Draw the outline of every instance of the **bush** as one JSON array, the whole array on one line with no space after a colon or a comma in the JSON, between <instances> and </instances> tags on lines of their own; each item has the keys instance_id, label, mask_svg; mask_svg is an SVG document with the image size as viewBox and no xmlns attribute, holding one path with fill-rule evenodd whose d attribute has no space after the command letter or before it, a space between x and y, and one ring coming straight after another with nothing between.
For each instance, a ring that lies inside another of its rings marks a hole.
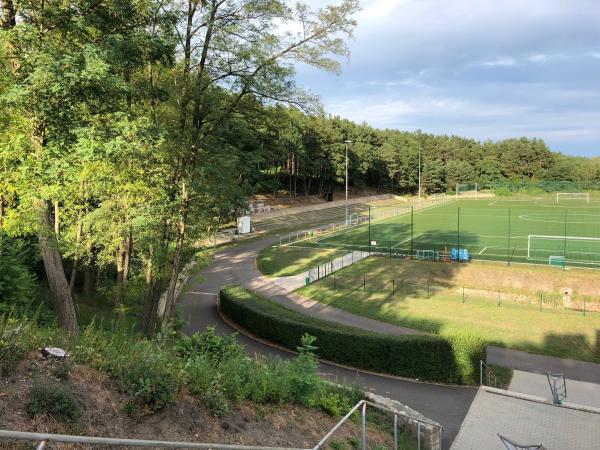
<instances>
[{"instance_id":1,"label":"bush","mask_svg":"<svg viewBox=\"0 0 600 450\"><path fill-rule=\"evenodd\" d=\"M29 392L29 399L26 406L27 413L31 417L40 414L48 414L60 421L76 422L80 417L80 410L76 400L68 384L35 380Z\"/></svg>"},{"instance_id":2,"label":"bush","mask_svg":"<svg viewBox=\"0 0 600 450\"><path fill-rule=\"evenodd\" d=\"M182 386L184 373L182 361L173 355L173 350L160 340L137 340L133 337L123 332L112 333L98 329L92 324L85 329L74 354L75 358L80 362L86 363L96 368L106 370L112 378L117 380L119 387L122 391L134 396L136 405L129 405L129 411L137 410L143 414L155 412L174 402Z\"/></svg>"},{"instance_id":3,"label":"bush","mask_svg":"<svg viewBox=\"0 0 600 450\"><path fill-rule=\"evenodd\" d=\"M475 384L477 380L478 361L485 358L486 343L480 338L464 335L448 338L432 335L415 335L397 336L374 333L347 327L312 318L276 304L236 286L222 288L220 299L222 312L244 328L261 337L278 343L293 350L300 344L302 336L307 333L317 338L319 356L325 359L352 366L390 374L431 381L461 384Z\"/></svg>"},{"instance_id":4,"label":"bush","mask_svg":"<svg viewBox=\"0 0 600 450\"><path fill-rule=\"evenodd\" d=\"M30 261L30 250L25 241L11 238L4 233L0 231L0 313L8 311L16 305L20 308L25 308L30 305L34 297L36 288L36 282L35 277L29 267Z\"/></svg>"},{"instance_id":5,"label":"bush","mask_svg":"<svg viewBox=\"0 0 600 450\"><path fill-rule=\"evenodd\" d=\"M507 187L499 187L494 189L494 194L497 196L512 196L514 193Z\"/></svg>"}]
</instances>

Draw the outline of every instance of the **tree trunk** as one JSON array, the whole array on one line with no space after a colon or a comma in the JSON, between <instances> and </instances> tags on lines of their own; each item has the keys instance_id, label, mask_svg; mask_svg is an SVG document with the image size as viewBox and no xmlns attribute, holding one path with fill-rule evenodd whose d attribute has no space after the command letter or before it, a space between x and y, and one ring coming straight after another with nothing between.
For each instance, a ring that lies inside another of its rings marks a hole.
<instances>
[{"instance_id":1,"label":"tree trunk","mask_svg":"<svg viewBox=\"0 0 600 450\"><path fill-rule=\"evenodd\" d=\"M83 297L88 300L91 299L93 288L92 290L93 283L92 278L93 278L91 265L86 264L84 269L83 288Z\"/></svg>"},{"instance_id":2,"label":"tree trunk","mask_svg":"<svg viewBox=\"0 0 600 450\"><path fill-rule=\"evenodd\" d=\"M123 277L122 281L124 286L127 286L128 280L130 269L130 261L132 249L133 242L132 238L131 231L130 231L125 241L123 259Z\"/></svg>"},{"instance_id":3,"label":"tree trunk","mask_svg":"<svg viewBox=\"0 0 600 450\"><path fill-rule=\"evenodd\" d=\"M39 236L40 249L42 256L50 290L53 298L55 308L61 328L71 335L77 335L79 331L75 308L63 267L60 253L58 249L58 242L55 234L52 229L52 224L51 215L48 207L44 204L41 208L41 216L42 221Z\"/></svg>"},{"instance_id":4,"label":"tree trunk","mask_svg":"<svg viewBox=\"0 0 600 450\"><path fill-rule=\"evenodd\" d=\"M124 253L122 244L117 248L116 255L116 262L117 274L116 278L117 286L117 290L115 298L115 308L119 308L121 306L123 298L123 257Z\"/></svg>"},{"instance_id":5,"label":"tree trunk","mask_svg":"<svg viewBox=\"0 0 600 450\"><path fill-rule=\"evenodd\" d=\"M54 201L54 232L58 240L60 237L60 218L59 214L60 212L59 207L59 203L58 201Z\"/></svg>"},{"instance_id":6,"label":"tree trunk","mask_svg":"<svg viewBox=\"0 0 600 450\"><path fill-rule=\"evenodd\" d=\"M145 289L144 296L144 311L141 326L141 332L146 336L151 336L154 332L154 324L156 321L156 303L154 294L156 285L153 274L153 265L154 249L152 245L150 245L147 264L146 265Z\"/></svg>"},{"instance_id":7,"label":"tree trunk","mask_svg":"<svg viewBox=\"0 0 600 450\"><path fill-rule=\"evenodd\" d=\"M2 12L2 18L0 21L0 27L4 29L10 29L16 26L16 11L13 0L0 0L0 5Z\"/></svg>"},{"instance_id":8,"label":"tree trunk","mask_svg":"<svg viewBox=\"0 0 600 450\"><path fill-rule=\"evenodd\" d=\"M78 255L76 255L73 261L73 265L70 278L69 288L71 295L73 295L77 272L79 259ZM78 223L76 235L76 246L78 247L80 242L83 228L83 223L80 217Z\"/></svg>"},{"instance_id":9,"label":"tree trunk","mask_svg":"<svg viewBox=\"0 0 600 450\"><path fill-rule=\"evenodd\" d=\"M176 299L175 296L182 254L186 228L187 210L187 205L186 207L183 216L178 228L178 233L170 280L165 302L164 310L162 313L162 325L163 329L167 326L171 318L174 304Z\"/></svg>"}]
</instances>

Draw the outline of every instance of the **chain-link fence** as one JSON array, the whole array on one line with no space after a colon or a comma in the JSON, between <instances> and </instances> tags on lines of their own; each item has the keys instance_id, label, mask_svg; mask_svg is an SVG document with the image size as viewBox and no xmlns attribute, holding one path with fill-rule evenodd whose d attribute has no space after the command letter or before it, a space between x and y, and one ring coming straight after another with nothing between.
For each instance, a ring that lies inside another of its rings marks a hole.
<instances>
[{"instance_id":1,"label":"chain-link fence","mask_svg":"<svg viewBox=\"0 0 600 450\"><path fill-rule=\"evenodd\" d=\"M539 290L528 292L509 291L496 289L486 289L455 285L449 282L445 283L439 279L418 281L374 276L357 276L353 274L349 275L344 273L338 274L333 271L317 280L320 286L350 294L359 293L384 297L399 296L421 298L426 300L443 293L444 298L467 304L470 300L485 301L495 305L500 308L504 306L517 305L529 306L544 311L554 311L565 310L578 311L584 315L594 312L600 312L600 295L586 295L571 291L565 292L551 292Z\"/></svg>"},{"instance_id":2,"label":"chain-link fence","mask_svg":"<svg viewBox=\"0 0 600 450\"><path fill-rule=\"evenodd\" d=\"M331 231L318 236L307 236L307 245L326 248L331 247L366 251L372 254L386 255L392 257L409 257L450 262L462 262L472 260L489 260L510 263L523 263L549 265L561 267L574 266L595 267L600 266L600 208L593 203L582 206L565 206L548 201L544 203L524 202L522 206L515 200L516 207L502 208L493 205L498 201L477 202L475 206L459 206L465 202L448 202L441 199L442 204L434 202L393 212L373 207L368 210L366 217L362 216L359 225Z\"/></svg>"}]
</instances>

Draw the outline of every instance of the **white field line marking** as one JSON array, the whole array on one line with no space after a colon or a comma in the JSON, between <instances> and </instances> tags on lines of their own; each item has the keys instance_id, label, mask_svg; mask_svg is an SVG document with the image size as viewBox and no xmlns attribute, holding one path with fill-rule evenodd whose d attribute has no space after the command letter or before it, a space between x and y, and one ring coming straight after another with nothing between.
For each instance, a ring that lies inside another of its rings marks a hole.
<instances>
[{"instance_id":1,"label":"white field line marking","mask_svg":"<svg viewBox=\"0 0 600 450\"><path fill-rule=\"evenodd\" d=\"M499 201L497 200L495 201L494 201L490 203L488 203L488 206L491 206L497 203Z\"/></svg>"},{"instance_id":2,"label":"white field line marking","mask_svg":"<svg viewBox=\"0 0 600 450\"><path fill-rule=\"evenodd\" d=\"M483 254L488 247L484 247L479 253L479 254Z\"/></svg>"},{"instance_id":3,"label":"white field line marking","mask_svg":"<svg viewBox=\"0 0 600 450\"><path fill-rule=\"evenodd\" d=\"M419 234L418 234L414 236L408 238L391 247L392 249L395 248L400 245L404 243L408 242L412 239L413 240L425 234L424 232Z\"/></svg>"}]
</instances>

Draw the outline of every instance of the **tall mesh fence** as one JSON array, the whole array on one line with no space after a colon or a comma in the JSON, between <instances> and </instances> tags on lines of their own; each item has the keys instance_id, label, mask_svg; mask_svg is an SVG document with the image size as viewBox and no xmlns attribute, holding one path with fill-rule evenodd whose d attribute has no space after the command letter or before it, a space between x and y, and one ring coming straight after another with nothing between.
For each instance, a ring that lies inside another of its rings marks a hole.
<instances>
[{"instance_id":1,"label":"tall mesh fence","mask_svg":"<svg viewBox=\"0 0 600 450\"><path fill-rule=\"evenodd\" d=\"M561 266L580 266L593 267L600 266L600 208L596 205L566 207L550 203L503 208L484 205L460 207L458 203L438 204L391 209L369 208L361 217L361 225L330 234L309 243L313 246L344 248L348 250L359 250L392 257L412 257L423 259L454 261L487 260L515 263L543 264Z\"/></svg>"}]
</instances>

